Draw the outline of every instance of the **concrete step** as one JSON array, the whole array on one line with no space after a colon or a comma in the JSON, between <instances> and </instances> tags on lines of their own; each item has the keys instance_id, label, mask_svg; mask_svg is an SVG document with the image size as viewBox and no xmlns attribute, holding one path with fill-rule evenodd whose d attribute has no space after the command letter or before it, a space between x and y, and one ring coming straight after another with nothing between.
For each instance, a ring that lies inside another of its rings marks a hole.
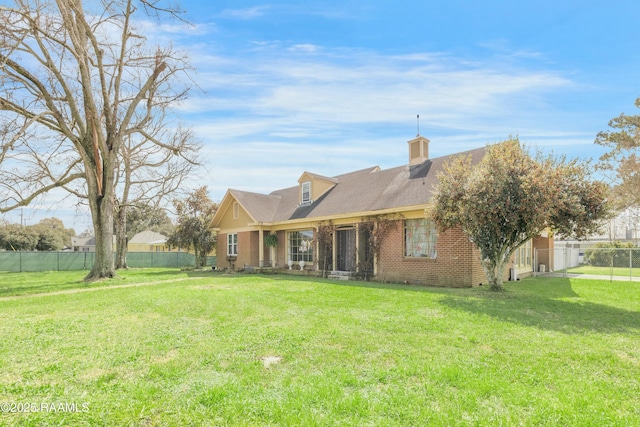
<instances>
[{"instance_id":1,"label":"concrete step","mask_svg":"<svg viewBox=\"0 0 640 427\"><path fill-rule=\"evenodd\" d=\"M344 271L332 271L328 276L328 278L332 279L343 280L350 280L351 278L352 272Z\"/></svg>"}]
</instances>

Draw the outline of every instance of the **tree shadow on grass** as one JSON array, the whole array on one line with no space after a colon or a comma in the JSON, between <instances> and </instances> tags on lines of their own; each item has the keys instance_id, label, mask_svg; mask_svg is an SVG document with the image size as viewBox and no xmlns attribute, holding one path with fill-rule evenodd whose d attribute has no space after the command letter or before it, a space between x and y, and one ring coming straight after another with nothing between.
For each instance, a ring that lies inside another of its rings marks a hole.
<instances>
[{"instance_id":1,"label":"tree shadow on grass","mask_svg":"<svg viewBox=\"0 0 640 427\"><path fill-rule=\"evenodd\" d=\"M487 288L443 288L391 283L331 280L308 276L287 275L233 274L193 272L190 277L207 277L243 281L248 277L259 278L273 282L312 282L330 286L352 287L436 294L440 296L439 302L450 308L484 316L489 316L503 321L571 334L580 334L592 332L609 333L640 333L640 312L585 300L573 289L570 279L562 278L549 278L527 279L520 282L506 284L506 291L500 292L491 291Z\"/></svg>"},{"instance_id":2,"label":"tree shadow on grass","mask_svg":"<svg viewBox=\"0 0 640 427\"><path fill-rule=\"evenodd\" d=\"M484 289L467 296L457 295L447 295L440 302L451 308L475 314L489 316L503 321L570 334L580 334L592 332L605 333L640 333L640 312L584 300L573 289L569 279L543 279L511 285L505 292L495 292Z\"/></svg>"}]
</instances>

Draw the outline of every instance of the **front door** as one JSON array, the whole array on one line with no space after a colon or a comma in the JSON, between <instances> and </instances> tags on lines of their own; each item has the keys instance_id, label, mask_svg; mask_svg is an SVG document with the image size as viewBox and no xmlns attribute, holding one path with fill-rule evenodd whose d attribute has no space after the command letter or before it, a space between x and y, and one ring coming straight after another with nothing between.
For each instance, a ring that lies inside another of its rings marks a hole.
<instances>
[{"instance_id":1,"label":"front door","mask_svg":"<svg viewBox=\"0 0 640 427\"><path fill-rule=\"evenodd\" d=\"M351 228L352 229L341 229L337 230L336 239L336 247L337 251L336 258L336 267L338 271L356 271L356 238L355 229Z\"/></svg>"}]
</instances>

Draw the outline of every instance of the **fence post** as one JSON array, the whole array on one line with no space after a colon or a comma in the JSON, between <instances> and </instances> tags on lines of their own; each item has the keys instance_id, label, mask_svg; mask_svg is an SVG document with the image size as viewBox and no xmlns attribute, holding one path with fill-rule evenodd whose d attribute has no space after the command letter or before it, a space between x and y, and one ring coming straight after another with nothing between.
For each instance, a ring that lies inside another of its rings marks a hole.
<instances>
[{"instance_id":1,"label":"fence post","mask_svg":"<svg viewBox=\"0 0 640 427\"><path fill-rule=\"evenodd\" d=\"M629 248L629 257L630 277L630 281L632 281L633 266L632 261L632 248Z\"/></svg>"}]
</instances>

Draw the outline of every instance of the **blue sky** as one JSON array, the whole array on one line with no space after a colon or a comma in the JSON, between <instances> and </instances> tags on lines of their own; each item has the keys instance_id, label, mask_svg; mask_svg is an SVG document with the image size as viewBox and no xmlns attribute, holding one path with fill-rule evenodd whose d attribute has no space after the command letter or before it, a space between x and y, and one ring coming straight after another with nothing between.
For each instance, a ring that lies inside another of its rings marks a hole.
<instances>
[{"instance_id":1,"label":"blue sky","mask_svg":"<svg viewBox=\"0 0 640 427\"><path fill-rule=\"evenodd\" d=\"M596 158L604 151L593 143L598 131L606 130L608 121L621 113L638 114L633 101L640 96L640 2L634 0L492 1L315 1L180 1L191 27L167 23L149 25L148 33L191 53L194 80L200 88L176 110L181 119L192 126L202 145L203 170L192 179L191 186L208 185L212 199L220 200L228 187L264 193L294 185L304 170L330 176L375 165L387 168L407 163L407 141L416 135L416 115L420 114L420 133L430 139L430 157L436 157L483 146L516 135L527 145L571 157ZM91 224L82 211L70 213L58 206L47 210L24 209L30 223L43 216L62 216L66 225L80 231Z\"/></svg>"},{"instance_id":2,"label":"blue sky","mask_svg":"<svg viewBox=\"0 0 640 427\"><path fill-rule=\"evenodd\" d=\"M406 141L416 136L416 115L420 115L420 133L431 140L430 153L434 157L483 146L517 134L525 144L571 156L598 157L602 151L592 143L598 131L606 129L608 121L622 112L635 113L633 102L640 94L640 37L638 32L640 3L633 1L420 1L255 2L249 1L184 2L188 19L197 25L198 37L192 38L197 80L204 90L181 108L197 119L193 123L211 158L206 182L214 199L219 199L227 187L263 192L292 185L305 169L329 176L369 166L393 167L407 162Z\"/></svg>"}]
</instances>

